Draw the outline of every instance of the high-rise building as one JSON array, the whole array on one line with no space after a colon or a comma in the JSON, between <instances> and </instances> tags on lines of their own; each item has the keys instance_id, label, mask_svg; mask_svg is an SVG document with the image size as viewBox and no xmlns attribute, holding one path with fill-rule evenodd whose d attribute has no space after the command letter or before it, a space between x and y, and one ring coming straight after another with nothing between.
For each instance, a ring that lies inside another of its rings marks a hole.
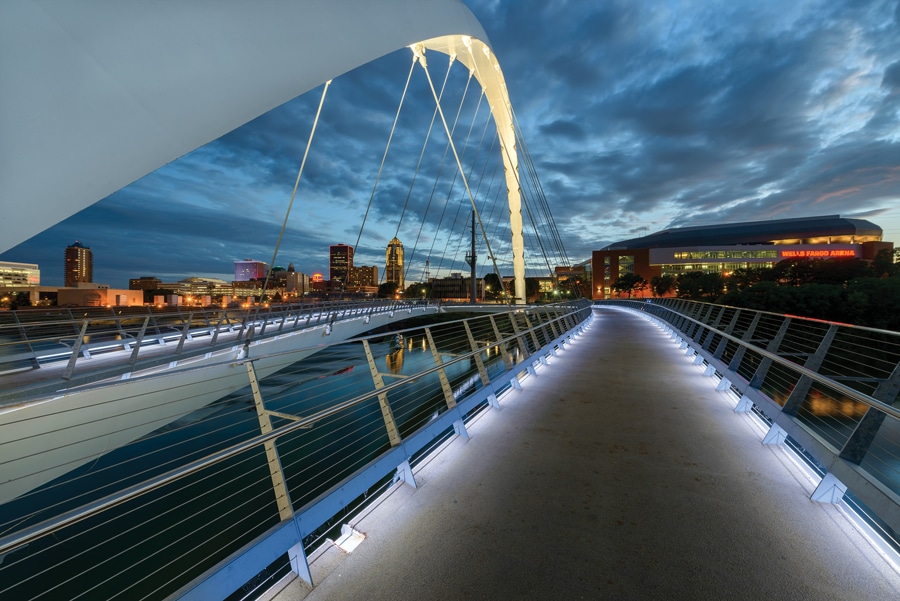
<instances>
[{"instance_id":1,"label":"high-rise building","mask_svg":"<svg viewBox=\"0 0 900 601\"><path fill-rule=\"evenodd\" d=\"M64 283L65 287L77 287L78 283L90 283L93 279L93 262L91 249L76 241L75 243L67 247L65 251L65 270L64 268L65 279Z\"/></svg>"},{"instance_id":2,"label":"high-rise building","mask_svg":"<svg viewBox=\"0 0 900 601\"><path fill-rule=\"evenodd\" d=\"M386 261L385 278L386 282L396 282L399 290L404 288L404 247L398 238L394 237L389 243L386 250Z\"/></svg>"},{"instance_id":3,"label":"high-rise building","mask_svg":"<svg viewBox=\"0 0 900 601\"><path fill-rule=\"evenodd\" d=\"M339 281L345 284L349 283L349 278L353 265L354 247L342 244L330 246L330 263L329 261L330 280L335 281Z\"/></svg>"},{"instance_id":4,"label":"high-rise building","mask_svg":"<svg viewBox=\"0 0 900 601\"><path fill-rule=\"evenodd\" d=\"M265 278L268 270L268 264L264 262L251 259L246 259L242 261L234 260L234 281L243 282Z\"/></svg>"}]
</instances>

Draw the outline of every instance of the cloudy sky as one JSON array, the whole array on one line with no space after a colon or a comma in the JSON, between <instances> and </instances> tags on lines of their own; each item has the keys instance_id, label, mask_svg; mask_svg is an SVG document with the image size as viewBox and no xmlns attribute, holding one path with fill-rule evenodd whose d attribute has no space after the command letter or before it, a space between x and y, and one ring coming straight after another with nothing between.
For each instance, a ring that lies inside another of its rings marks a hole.
<instances>
[{"instance_id":1,"label":"cloudy sky","mask_svg":"<svg viewBox=\"0 0 900 601\"><path fill-rule=\"evenodd\" d=\"M534 169L570 261L580 261L605 244L671 227L829 214L868 219L883 227L886 239L900 243L900 2L896 0L653 1L465 0L484 26L499 60ZM463 268L470 202L458 177L439 119L428 135L434 104L422 70L414 71L383 169L380 165L411 63L410 51L401 50L336 79L328 94L276 264L327 275L328 244L358 244L357 264L384 265L384 246L396 233L413 256L408 278L420 280L429 257L431 276ZM44 285L62 285L63 249L77 239L94 250L95 281L125 287L129 277L154 275L169 281L192 275L230 278L234 259L271 260L321 93L320 87L191 153L0 256L0 260L39 263ZM453 135L501 269L509 246L503 224L502 172L490 122L463 69L451 68L442 105L455 130ZM535 193L537 182L523 176L530 200L526 224L527 257L535 274L559 256ZM445 77L447 60L429 59L431 77L439 90ZM489 254L479 241L481 258Z\"/></svg>"}]
</instances>

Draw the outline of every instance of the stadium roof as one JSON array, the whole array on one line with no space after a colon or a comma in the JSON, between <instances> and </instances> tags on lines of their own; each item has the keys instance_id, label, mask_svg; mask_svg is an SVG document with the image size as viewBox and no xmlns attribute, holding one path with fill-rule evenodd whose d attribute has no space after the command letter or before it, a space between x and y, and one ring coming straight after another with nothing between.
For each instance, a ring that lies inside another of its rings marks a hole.
<instances>
[{"instance_id":1,"label":"stadium roof","mask_svg":"<svg viewBox=\"0 0 900 601\"><path fill-rule=\"evenodd\" d=\"M866 220L860 219L843 218L838 215L710 225L667 229L642 237L617 242L606 246L603 250L620 250L642 248L663 248L693 246L703 246L769 244L776 240L818 238L832 236L882 236L882 228Z\"/></svg>"}]
</instances>

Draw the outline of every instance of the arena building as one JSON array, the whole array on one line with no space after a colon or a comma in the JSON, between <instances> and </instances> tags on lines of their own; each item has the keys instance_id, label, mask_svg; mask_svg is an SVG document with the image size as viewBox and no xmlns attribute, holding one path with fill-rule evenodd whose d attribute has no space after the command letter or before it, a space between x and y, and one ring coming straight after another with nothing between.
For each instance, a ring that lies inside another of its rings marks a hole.
<instances>
[{"instance_id":1,"label":"arena building","mask_svg":"<svg viewBox=\"0 0 900 601\"><path fill-rule=\"evenodd\" d=\"M725 277L738 268L769 267L782 260L793 258L858 258L871 261L882 248L893 249L893 243L882 241L882 229L869 221L830 215L824 216L666 229L643 237L617 242L592 253L592 290L594 299L604 299L613 297L612 287L618 277L627 273L637 274L649 281L655 276L679 274L691 270L722 273Z\"/></svg>"}]
</instances>

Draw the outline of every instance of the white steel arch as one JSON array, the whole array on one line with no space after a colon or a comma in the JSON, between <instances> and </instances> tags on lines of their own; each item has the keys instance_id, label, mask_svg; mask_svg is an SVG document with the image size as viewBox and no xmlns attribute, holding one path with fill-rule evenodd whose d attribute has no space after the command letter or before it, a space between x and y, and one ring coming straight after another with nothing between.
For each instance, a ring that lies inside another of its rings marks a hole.
<instances>
[{"instance_id":1,"label":"white steel arch","mask_svg":"<svg viewBox=\"0 0 900 601\"><path fill-rule=\"evenodd\" d=\"M473 71L486 92L501 141L510 205L517 297L524 300L524 263L517 163L510 107L503 77L480 23L459 0L305 0L301 2L199 0L159 3L142 0L4 0L0 10L0 253L162 166L324 82L397 49L424 41L424 47L454 55Z\"/></svg>"}]
</instances>

